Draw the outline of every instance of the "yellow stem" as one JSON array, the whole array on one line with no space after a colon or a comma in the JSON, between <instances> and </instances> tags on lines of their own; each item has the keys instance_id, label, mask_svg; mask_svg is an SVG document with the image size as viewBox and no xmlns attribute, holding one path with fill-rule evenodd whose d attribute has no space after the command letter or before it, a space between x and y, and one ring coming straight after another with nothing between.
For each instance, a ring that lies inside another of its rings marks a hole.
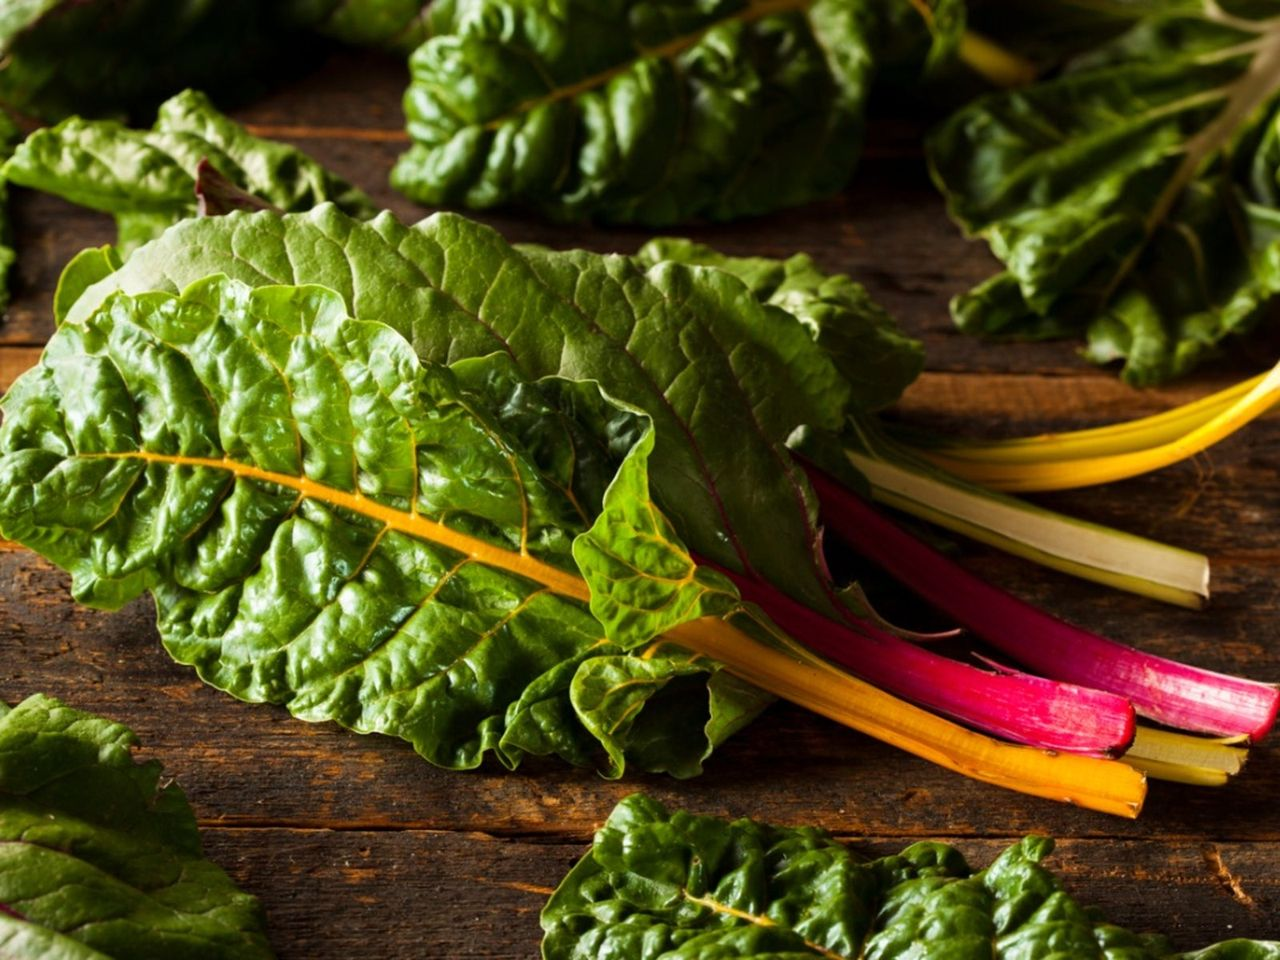
<instances>
[{"instance_id":1,"label":"yellow stem","mask_svg":"<svg viewBox=\"0 0 1280 960\"><path fill-rule=\"evenodd\" d=\"M967 30L961 37L958 53L961 61L994 85L1004 88L1026 85L1035 79L1037 72L1035 65L1030 61L1005 49L983 35Z\"/></svg>"},{"instance_id":2,"label":"yellow stem","mask_svg":"<svg viewBox=\"0 0 1280 960\"><path fill-rule=\"evenodd\" d=\"M937 465L965 479L999 490L1024 492L1069 489L1106 483L1136 476L1171 465L1199 453L1235 432L1270 409L1280 397L1280 364L1265 376L1252 382L1252 386L1215 412L1212 404L1207 404L1189 418L1188 422L1200 421L1185 432L1170 439L1162 433L1162 441L1152 446L1093 456L1060 457L1029 462L981 461L952 456L949 451L920 449L918 453Z\"/></svg>"},{"instance_id":3,"label":"yellow stem","mask_svg":"<svg viewBox=\"0 0 1280 960\"><path fill-rule=\"evenodd\" d=\"M671 640L723 663L732 673L776 695L965 776L1036 796L1072 803L1093 810L1134 818L1140 812L1146 792L1145 776L1125 763L1047 751L1003 742L973 732L898 699L839 670L785 638L786 651L763 645L724 620L706 618L681 625L667 634Z\"/></svg>"},{"instance_id":4,"label":"yellow stem","mask_svg":"<svg viewBox=\"0 0 1280 960\"><path fill-rule=\"evenodd\" d=\"M1051 433L993 441L946 444L929 449L946 457L988 462L1029 463L1094 457L1147 449L1171 441L1210 420L1232 405L1263 381L1267 374L1261 374L1216 393L1158 414L1106 426L1060 433Z\"/></svg>"}]
</instances>

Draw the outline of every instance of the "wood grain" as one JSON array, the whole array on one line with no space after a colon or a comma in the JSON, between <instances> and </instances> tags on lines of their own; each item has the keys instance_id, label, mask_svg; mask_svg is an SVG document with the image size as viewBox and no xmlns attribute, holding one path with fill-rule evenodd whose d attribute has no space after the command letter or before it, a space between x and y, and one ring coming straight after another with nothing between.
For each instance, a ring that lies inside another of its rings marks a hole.
<instances>
[{"instance_id":1,"label":"wood grain","mask_svg":"<svg viewBox=\"0 0 1280 960\"><path fill-rule=\"evenodd\" d=\"M1162 928L1187 948L1232 935L1280 936L1275 910L1280 873L1280 767L1272 747L1259 747L1239 780L1221 792L1155 784L1143 819L1129 823L973 784L784 704L776 707L716 754L703 777L683 783L651 776L608 782L591 772L542 761L511 774L492 767L461 775L431 768L402 743L294 721L281 709L236 703L170 661L159 646L148 601L108 614L72 604L64 575L28 552L0 549L0 694L11 701L41 690L128 723L190 793L213 856L265 902L280 957L324 960L376 951L390 957L526 958L536 954L540 903L618 799L638 789L701 812L823 824L871 853L889 852L916 838L954 839L975 863L986 863L1007 840L1035 831L1063 838L1055 861L1076 893L1127 925ZM1255 371L1277 354L1280 340L1244 346L1195 379L1164 390L1136 392L1077 359L1072 343L990 346L954 334L946 299L994 269L985 249L958 236L923 174L915 132L881 122L855 184L840 198L748 222L686 231L731 252L780 256L800 250L860 280L926 344L930 369L893 415L912 425L947 433L993 436L1088 425L1163 410ZM1175 610L1046 572L986 549L963 545L959 554L969 567L1070 620L1149 649L1221 670L1280 680L1280 419L1270 417L1193 462L1109 487L1039 498L1056 509L1207 552L1214 562L1214 605L1203 613ZM339 55L314 74L236 115L308 150L409 221L425 214L388 190L385 178L401 146L398 100L405 80L403 65L380 57ZM0 331L0 388L33 363L52 329L49 308L59 269L78 249L112 240L110 220L46 197L21 194L16 205L21 251L14 302ZM515 211L484 216L513 240L629 252L645 241L643 231L547 225ZM906 595L882 590L876 599L903 617L930 621Z\"/></svg>"}]
</instances>

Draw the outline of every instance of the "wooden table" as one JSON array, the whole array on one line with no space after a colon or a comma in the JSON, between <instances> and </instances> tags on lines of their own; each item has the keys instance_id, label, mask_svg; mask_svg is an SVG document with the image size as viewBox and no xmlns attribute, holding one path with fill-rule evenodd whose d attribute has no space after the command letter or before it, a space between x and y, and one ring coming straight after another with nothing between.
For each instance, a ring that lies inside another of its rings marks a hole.
<instances>
[{"instance_id":1,"label":"wooden table","mask_svg":"<svg viewBox=\"0 0 1280 960\"><path fill-rule=\"evenodd\" d=\"M1164 928L1185 949L1235 935L1280 937L1280 920L1271 915L1280 890L1280 764L1265 746L1231 787L1214 791L1154 783L1143 818L1134 823L978 785L794 708L780 704L717 753L704 776L688 782L641 776L614 782L551 761L463 774L436 770L401 742L293 720L281 709L243 704L206 686L163 654L147 601L107 615L72 604L64 575L26 551L0 550L0 695L11 701L42 690L129 724L186 789L200 818L209 854L264 903L281 958L389 957L525 958L537 955L539 907L618 799L637 789L700 812L823 825L870 853L889 852L921 837L948 840L983 865L1009 840L1034 831L1061 838L1053 865L1067 875L1074 891L1125 925ZM778 255L807 250L825 267L853 274L927 344L929 370L901 406L901 417L935 428L989 435L1096 424L1164 409L1256 370L1275 358L1280 343L1259 344L1193 380L1166 390L1135 392L1076 358L1072 344L986 346L954 334L945 308L948 297L992 271L985 248L961 240L925 177L915 135L881 125L853 186L841 198L753 221L692 232L730 252ZM1179 610L1070 579L970 544L963 552L968 567L1071 620L1159 653L1263 679L1280 679L1280 419L1271 419L1218 446L1207 456L1141 479L1042 499L1066 512L1207 552L1214 563L1215 600L1205 613ZM399 104L403 66L373 57L339 55L310 77L235 115L282 139L296 142L411 221L423 214L387 188L386 175L402 145ZM21 250L17 295L0 335L0 388L35 360L51 329L50 297L61 265L79 248L112 240L111 223L47 197L20 196L16 204ZM644 232L551 226L513 214L487 218L513 239L629 252L644 241Z\"/></svg>"}]
</instances>

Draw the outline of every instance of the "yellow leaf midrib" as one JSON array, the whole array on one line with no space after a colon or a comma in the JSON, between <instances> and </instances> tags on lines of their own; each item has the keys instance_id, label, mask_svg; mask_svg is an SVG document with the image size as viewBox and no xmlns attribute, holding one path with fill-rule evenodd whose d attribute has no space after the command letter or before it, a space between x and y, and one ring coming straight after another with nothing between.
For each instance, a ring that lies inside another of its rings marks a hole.
<instances>
[{"instance_id":1,"label":"yellow leaf midrib","mask_svg":"<svg viewBox=\"0 0 1280 960\"><path fill-rule=\"evenodd\" d=\"M451 549L483 565L507 571L542 584L557 594L585 603L589 603L590 595L586 582L579 576L542 561L528 553L505 549L474 536L453 529L420 513L398 509L379 502L359 492L351 492L323 484L306 477L277 472L228 458L201 457L145 451L78 453L81 459L137 460L150 464L220 470L241 478L257 480L295 491L302 497L343 509L383 523L387 528Z\"/></svg>"}]
</instances>

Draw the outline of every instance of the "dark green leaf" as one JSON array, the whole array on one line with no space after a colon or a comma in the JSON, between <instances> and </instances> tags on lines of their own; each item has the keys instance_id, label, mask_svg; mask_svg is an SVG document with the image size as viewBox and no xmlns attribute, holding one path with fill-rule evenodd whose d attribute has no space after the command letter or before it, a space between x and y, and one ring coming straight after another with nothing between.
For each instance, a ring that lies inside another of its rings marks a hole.
<instances>
[{"instance_id":1,"label":"dark green leaf","mask_svg":"<svg viewBox=\"0 0 1280 960\"><path fill-rule=\"evenodd\" d=\"M836 192L851 175L862 137L862 115L882 13L870 0L715 0L700 4L630 0L604 5L588 0L482 0L446 5L432 15L433 37L414 53L405 109L414 146L395 167L392 183L418 202L486 208L511 203L531 206L557 218L591 218L661 225L698 217L725 219L773 210Z\"/></svg>"},{"instance_id":2,"label":"dark green leaf","mask_svg":"<svg viewBox=\"0 0 1280 960\"><path fill-rule=\"evenodd\" d=\"M1280 73L1280 31L1273 4L1184 5L1142 19L1111 42L1073 60L1062 75L1025 89L989 95L955 113L930 140L929 153L935 179L947 195L950 210L967 231L987 239L1007 270L953 303L956 320L965 331L1028 338L1083 334L1094 362L1125 361L1124 377L1134 383L1153 383L1184 373L1213 352L1225 338L1254 328L1280 286L1280 214L1276 210Z\"/></svg>"},{"instance_id":3,"label":"dark green leaf","mask_svg":"<svg viewBox=\"0 0 1280 960\"><path fill-rule=\"evenodd\" d=\"M370 217L375 211L367 196L294 147L255 137L217 110L203 94L189 90L163 103L151 131L134 131L114 121L87 121L75 116L53 127L38 130L19 146L2 171L11 182L57 195L75 203L116 216L120 229L120 247L126 252L163 232L170 224L197 213L196 179L200 163L207 162L234 185L282 211L303 211L329 200L356 217Z\"/></svg>"},{"instance_id":4,"label":"dark green leaf","mask_svg":"<svg viewBox=\"0 0 1280 960\"><path fill-rule=\"evenodd\" d=\"M1232 940L1193 954L1175 955L1161 938L1134 934L1101 921L1070 898L1060 881L1039 864L1054 846L1047 838L1029 837L1010 847L987 869L974 872L955 849L936 843L917 843L895 856L863 860L824 831L809 827L776 827L748 820L728 821L668 811L656 802L637 794L621 802L596 836L592 851L574 867L542 911L545 960L748 960L943 958L950 960L1050 957L1144 960L1175 957L1268 960L1280 957L1280 943Z\"/></svg>"},{"instance_id":5,"label":"dark green leaf","mask_svg":"<svg viewBox=\"0 0 1280 960\"><path fill-rule=\"evenodd\" d=\"M7 181L0 173L0 316L9 303L9 293L8 276L16 256L13 246L12 229L9 218ZM6 160L11 154L20 137L19 130L6 113L0 108L0 162Z\"/></svg>"},{"instance_id":6,"label":"dark green leaf","mask_svg":"<svg viewBox=\"0 0 1280 960\"><path fill-rule=\"evenodd\" d=\"M0 443L0 530L70 570L77 599L112 608L150 589L166 649L212 684L246 700L284 704L296 716L401 736L435 764L474 768L490 751L512 766L526 753L554 753L578 764L601 760L603 772L619 776L628 757L647 769L694 775L711 749L764 706L760 693L717 679L718 665L648 644L653 635L612 643L586 607L587 591L570 552L573 539L592 522L621 460L642 472L654 438L646 416L606 401L595 384L524 380L506 353L456 364L456 372L419 359L409 342L384 324L350 320L340 295L320 287L257 287L213 276L176 297L166 293L110 296L96 312L60 327L36 368L20 378L4 401ZM682 710L643 709L679 689Z\"/></svg>"},{"instance_id":7,"label":"dark green leaf","mask_svg":"<svg viewBox=\"0 0 1280 960\"><path fill-rule=\"evenodd\" d=\"M268 960L272 955L265 936L261 911L255 898L239 891L221 869L203 858L196 821L181 789L173 784L161 788L159 762L135 763L130 754L137 738L122 725L77 711L39 694L0 712L0 909L0 951L6 958L40 960Z\"/></svg>"}]
</instances>

